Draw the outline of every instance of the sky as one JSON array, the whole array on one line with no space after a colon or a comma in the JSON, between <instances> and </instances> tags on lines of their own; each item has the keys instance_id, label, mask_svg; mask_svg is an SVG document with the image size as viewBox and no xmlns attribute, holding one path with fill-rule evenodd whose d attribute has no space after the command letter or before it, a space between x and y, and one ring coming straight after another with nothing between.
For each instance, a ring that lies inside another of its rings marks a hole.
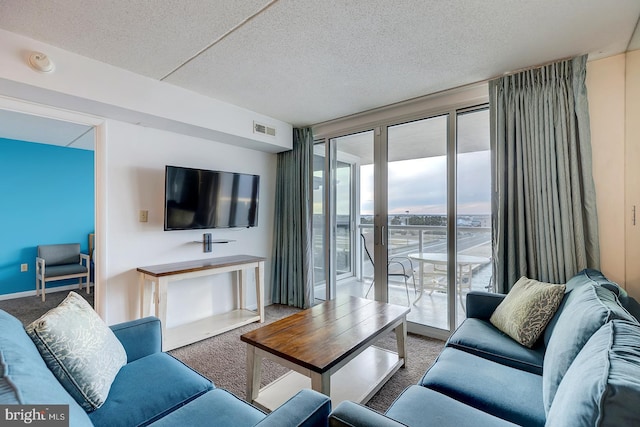
<instances>
[{"instance_id":1,"label":"sky","mask_svg":"<svg viewBox=\"0 0 640 427\"><path fill-rule=\"evenodd\" d=\"M423 214L446 214L446 156L433 157L392 162L389 164L388 179L389 183L388 190L389 210L390 214ZM457 193L458 200L457 209L459 214L491 214L491 195L490 150L459 154L457 159L458 177ZM373 165L361 166L361 215L373 215ZM348 205L345 201L338 201L338 213L345 213ZM348 180L343 178L337 186L348 186ZM339 194L345 191L344 187Z\"/></svg>"}]
</instances>

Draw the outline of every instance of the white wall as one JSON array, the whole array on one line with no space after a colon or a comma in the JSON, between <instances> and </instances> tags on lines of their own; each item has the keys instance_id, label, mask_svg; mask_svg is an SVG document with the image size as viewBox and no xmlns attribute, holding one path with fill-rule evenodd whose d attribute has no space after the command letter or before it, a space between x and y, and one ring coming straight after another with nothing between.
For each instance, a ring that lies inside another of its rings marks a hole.
<instances>
[{"instance_id":1,"label":"white wall","mask_svg":"<svg viewBox=\"0 0 640 427\"><path fill-rule=\"evenodd\" d=\"M590 62L587 67L587 84L591 123L593 158L593 173L596 186L601 254L601 269L608 278L622 285L632 297L640 299L640 198L640 119L640 49L612 57ZM636 225L632 221L632 206L636 206Z\"/></svg>"},{"instance_id":2,"label":"white wall","mask_svg":"<svg viewBox=\"0 0 640 427\"><path fill-rule=\"evenodd\" d=\"M625 101L626 111L625 135L626 141L625 164L626 180L625 227L626 242L625 246L626 252L626 288L629 294L640 300L640 49L627 53L625 74L626 88L626 97ZM634 225L631 216L634 205L636 209L636 221Z\"/></svg>"},{"instance_id":3,"label":"white wall","mask_svg":"<svg viewBox=\"0 0 640 427\"><path fill-rule=\"evenodd\" d=\"M106 279L106 321L111 324L138 317L139 300L137 267L218 256L245 254L267 257L265 280L265 299L270 303L271 287L269 277L275 186L276 155L251 150L168 132L109 120L106 124L107 131L106 154L106 175L107 195L105 244L108 258L103 275ZM167 164L199 168L249 173L260 175L259 224L257 228L243 229L178 231L163 231L164 168ZM179 324L231 309L235 303L231 275L224 274L179 282L169 287L167 326ZM214 239L233 239L237 242L215 245L212 253L203 253L201 244L191 243L202 240L202 232L212 232ZM138 222L138 214L141 209L149 211L149 223ZM249 286L248 305L256 305L255 294ZM249 274L249 285L254 277Z\"/></svg>"},{"instance_id":4,"label":"white wall","mask_svg":"<svg viewBox=\"0 0 640 427\"><path fill-rule=\"evenodd\" d=\"M625 174L624 164L625 148L625 54L611 57L587 63L587 84L591 129L591 139L593 158L593 173L596 190L601 262L600 269L609 279L621 284L625 283L625 259L624 255L625 221L624 196Z\"/></svg>"}]
</instances>

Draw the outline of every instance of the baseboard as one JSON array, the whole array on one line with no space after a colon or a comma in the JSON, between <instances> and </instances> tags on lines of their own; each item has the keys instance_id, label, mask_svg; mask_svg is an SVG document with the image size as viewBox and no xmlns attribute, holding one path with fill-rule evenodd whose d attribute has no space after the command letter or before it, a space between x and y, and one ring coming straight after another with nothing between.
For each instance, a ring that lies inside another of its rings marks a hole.
<instances>
[{"instance_id":1,"label":"baseboard","mask_svg":"<svg viewBox=\"0 0 640 427\"><path fill-rule=\"evenodd\" d=\"M26 297L36 296L36 290L26 291L8 294L0 295L0 301ZM76 284L67 285L54 287L46 288L47 293L62 291L79 290L77 282ZM87 289L83 283L83 290ZM93 287L93 283L90 283L90 287Z\"/></svg>"}]
</instances>

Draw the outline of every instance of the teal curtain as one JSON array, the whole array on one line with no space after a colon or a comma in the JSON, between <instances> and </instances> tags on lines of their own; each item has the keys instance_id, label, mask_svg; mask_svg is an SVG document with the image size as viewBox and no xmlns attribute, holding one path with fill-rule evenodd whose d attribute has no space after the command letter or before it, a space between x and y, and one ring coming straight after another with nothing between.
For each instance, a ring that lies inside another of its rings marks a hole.
<instances>
[{"instance_id":1,"label":"teal curtain","mask_svg":"<svg viewBox=\"0 0 640 427\"><path fill-rule=\"evenodd\" d=\"M493 210L494 279L498 291L507 292L520 276L525 276L546 282L563 283L583 268L599 268L599 247L595 189L592 175L589 115L585 81L586 71L586 55L496 79L489 82L493 165L494 169Z\"/></svg>"},{"instance_id":2,"label":"teal curtain","mask_svg":"<svg viewBox=\"0 0 640 427\"><path fill-rule=\"evenodd\" d=\"M275 219L273 241L272 282L272 302L303 308L311 307L313 301L312 224L312 194L313 136L310 128L293 130L293 150L277 154L277 164L275 205Z\"/></svg>"}]
</instances>

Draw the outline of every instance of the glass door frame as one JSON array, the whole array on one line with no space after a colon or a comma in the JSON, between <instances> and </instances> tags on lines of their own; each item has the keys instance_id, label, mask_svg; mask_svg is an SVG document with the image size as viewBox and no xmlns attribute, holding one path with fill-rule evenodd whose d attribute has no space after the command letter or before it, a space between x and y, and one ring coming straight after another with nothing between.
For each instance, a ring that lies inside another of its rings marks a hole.
<instances>
[{"instance_id":1,"label":"glass door frame","mask_svg":"<svg viewBox=\"0 0 640 427\"><path fill-rule=\"evenodd\" d=\"M359 212L360 198L359 184L360 180L360 161L355 157L337 151L336 138L323 138L314 140L314 155L324 156L324 184L323 189L324 195L323 216L325 220L324 235L324 243L325 295L321 296L326 300L333 299L337 294L337 281L344 278L360 275L360 263L356 261L361 257L358 241L360 220L355 212ZM343 274L337 275L336 257L337 253L336 242L337 216L336 210L337 202L337 193L336 186L337 178L336 173L338 161L349 164L350 173L349 225L351 232L349 238L351 271ZM324 148L324 153L320 153L317 149L322 144Z\"/></svg>"},{"instance_id":2,"label":"glass door frame","mask_svg":"<svg viewBox=\"0 0 640 427\"><path fill-rule=\"evenodd\" d=\"M351 267L350 271L340 274L336 274L335 282L339 281L338 280L358 275L357 266L357 257L359 253L359 248L357 236L358 236L359 219L355 213L359 211L360 202L359 175L360 162L358 158L343 152L337 151L337 147L335 143L330 143L330 148L335 163L331 165L333 174L335 175L337 170L337 162L348 164L350 169L349 180L350 193L349 204L349 225L351 232L349 236L350 254L350 263ZM334 216L334 224L337 230L337 176L335 176L331 183L332 191L333 209L330 214ZM335 295L337 283L332 283L333 295ZM337 256L337 247L334 252Z\"/></svg>"}]
</instances>

